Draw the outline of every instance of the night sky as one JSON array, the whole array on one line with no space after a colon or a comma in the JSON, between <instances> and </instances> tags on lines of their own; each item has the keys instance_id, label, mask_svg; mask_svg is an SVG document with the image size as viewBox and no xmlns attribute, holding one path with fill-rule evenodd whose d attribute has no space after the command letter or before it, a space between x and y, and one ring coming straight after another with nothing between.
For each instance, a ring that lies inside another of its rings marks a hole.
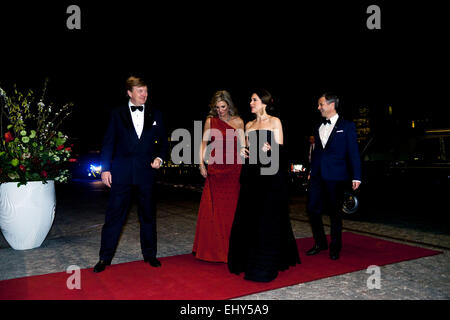
<instances>
[{"instance_id":1,"label":"night sky","mask_svg":"<svg viewBox=\"0 0 450 320\"><path fill-rule=\"evenodd\" d=\"M58 103L73 101L77 107L65 126L68 133L79 140L84 149L99 150L110 109L126 102L124 81L131 74L143 75L149 83L149 100L163 111L169 132L178 127L192 129L194 120L205 120L211 95L218 89L229 90L244 120L251 120L249 109L249 90L254 87L264 87L272 93L290 146L302 143L320 118L316 109L318 96L326 91L334 91L341 99L344 117L352 118L360 106L381 110L390 105L399 119L431 119L434 125L443 127L449 107L446 101L445 74L449 68L445 53L444 11L439 2L426 2L420 6L406 2L387 3L383 2L317 2L281 1L265 3L260 1L203 3L196 1L123 1L119 2L87 1L41 1L11 5L0 4L1 56L0 86L8 90L15 82L19 88L32 88L39 91L45 77L49 78L48 100ZM381 7L381 30L369 30L366 26L367 8L372 3ZM81 7L81 30L68 30L66 9L72 3Z\"/></svg>"}]
</instances>

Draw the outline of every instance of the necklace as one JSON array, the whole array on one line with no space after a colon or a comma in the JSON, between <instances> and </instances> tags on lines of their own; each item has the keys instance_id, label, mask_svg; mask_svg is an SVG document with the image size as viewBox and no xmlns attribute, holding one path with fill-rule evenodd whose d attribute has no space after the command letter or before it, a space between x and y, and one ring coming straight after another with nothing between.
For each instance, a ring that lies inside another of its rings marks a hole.
<instances>
[{"instance_id":1,"label":"necklace","mask_svg":"<svg viewBox=\"0 0 450 320\"><path fill-rule=\"evenodd\" d=\"M232 115L228 115L228 118L225 120L223 117L222 119L219 115L219 119L223 121L228 122L230 120L231 116Z\"/></svg>"}]
</instances>

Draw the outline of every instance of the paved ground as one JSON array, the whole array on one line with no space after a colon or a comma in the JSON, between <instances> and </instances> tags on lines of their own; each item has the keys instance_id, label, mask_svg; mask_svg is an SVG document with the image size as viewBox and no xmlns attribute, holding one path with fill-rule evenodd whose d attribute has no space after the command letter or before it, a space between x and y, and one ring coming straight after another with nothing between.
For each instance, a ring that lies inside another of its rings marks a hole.
<instances>
[{"instance_id":1,"label":"paved ground","mask_svg":"<svg viewBox=\"0 0 450 320\"><path fill-rule=\"evenodd\" d=\"M416 218L394 217L379 219L367 216L359 218L345 219L344 224L345 230L427 248L441 250L444 254L394 264L381 267L381 289L367 289L367 281L369 274L364 270L242 297L237 300L255 299L279 299L288 300L311 299L326 299L347 300L351 299L372 300L384 299L395 300L406 299L411 300L450 299L450 235L446 226L436 226ZM100 233L103 222L105 205L109 192L99 183L74 182L57 188L57 211L52 229L41 247L33 250L18 251L11 249L2 236L0 238L0 280L63 271L70 265L77 265L83 268L91 268L97 262L100 239ZM157 223L158 233L158 257L190 253L194 237L200 193L175 188L163 190L159 196ZM143 259L140 252L137 212L133 205L123 232L113 264ZM301 195L294 195L291 199L291 220L296 237L310 237L311 233L305 212L305 198ZM325 225L329 223L328 217L324 217Z\"/></svg>"}]
</instances>

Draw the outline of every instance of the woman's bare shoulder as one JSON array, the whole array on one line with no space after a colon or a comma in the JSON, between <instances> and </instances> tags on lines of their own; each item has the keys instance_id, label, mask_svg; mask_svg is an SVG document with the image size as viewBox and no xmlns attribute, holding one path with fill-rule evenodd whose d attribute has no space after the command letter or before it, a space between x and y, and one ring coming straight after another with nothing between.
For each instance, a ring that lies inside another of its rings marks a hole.
<instances>
[{"instance_id":1,"label":"woman's bare shoulder","mask_svg":"<svg viewBox=\"0 0 450 320\"><path fill-rule=\"evenodd\" d=\"M281 121L278 117L274 116L271 116L270 118L270 122L273 123L280 123Z\"/></svg>"},{"instance_id":2,"label":"woman's bare shoulder","mask_svg":"<svg viewBox=\"0 0 450 320\"><path fill-rule=\"evenodd\" d=\"M211 121L213 120L210 120L214 117L208 116L205 121L205 126L210 126L211 125Z\"/></svg>"},{"instance_id":3,"label":"woman's bare shoulder","mask_svg":"<svg viewBox=\"0 0 450 320\"><path fill-rule=\"evenodd\" d=\"M278 117L272 116L270 119L270 123L272 127L276 128L281 126L281 121Z\"/></svg>"},{"instance_id":4,"label":"woman's bare shoulder","mask_svg":"<svg viewBox=\"0 0 450 320\"><path fill-rule=\"evenodd\" d=\"M241 124L243 125L244 123L241 117L237 116L232 116L230 120L231 120L230 122L237 124Z\"/></svg>"},{"instance_id":5,"label":"woman's bare shoulder","mask_svg":"<svg viewBox=\"0 0 450 320\"><path fill-rule=\"evenodd\" d=\"M245 129L247 130L251 128L254 124L256 120L252 120L250 121L245 124Z\"/></svg>"}]
</instances>

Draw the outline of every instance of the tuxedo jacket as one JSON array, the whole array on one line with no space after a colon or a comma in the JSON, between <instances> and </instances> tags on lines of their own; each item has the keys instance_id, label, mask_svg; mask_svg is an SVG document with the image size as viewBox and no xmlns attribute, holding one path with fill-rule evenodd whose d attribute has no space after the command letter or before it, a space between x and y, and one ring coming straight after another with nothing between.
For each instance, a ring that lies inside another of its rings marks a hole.
<instances>
[{"instance_id":1,"label":"tuxedo jacket","mask_svg":"<svg viewBox=\"0 0 450 320\"><path fill-rule=\"evenodd\" d=\"M344 120L340 115L330 135L326 145L323 148L319 133L320 123L315 129L315 146L311 161L311 172L310 170L311 179L316 178L321 178L324 180L334 181L357 180L361 181L361 165L355 125L353 122Z\"/></svg>"},{"instance_id":2,"label":"tuxedo jacket","mask_svg":"<svg viewBox=\"0 0 450 320\"><path fill-rule=\"evenodd\" d=\"M163 122L161 112L157 109L146 103L144 110L144 127L140 138L138 138L131 116L128 104L112 110L109 124L104 137L101 153L101 159L102 171L110 171L112 175L112 183L123 184L148 184L153 182L156 169L151 168L151 164L157 156L164 160L168 150L168 144L166 132Z\"/></svg>"}]
</instances>

